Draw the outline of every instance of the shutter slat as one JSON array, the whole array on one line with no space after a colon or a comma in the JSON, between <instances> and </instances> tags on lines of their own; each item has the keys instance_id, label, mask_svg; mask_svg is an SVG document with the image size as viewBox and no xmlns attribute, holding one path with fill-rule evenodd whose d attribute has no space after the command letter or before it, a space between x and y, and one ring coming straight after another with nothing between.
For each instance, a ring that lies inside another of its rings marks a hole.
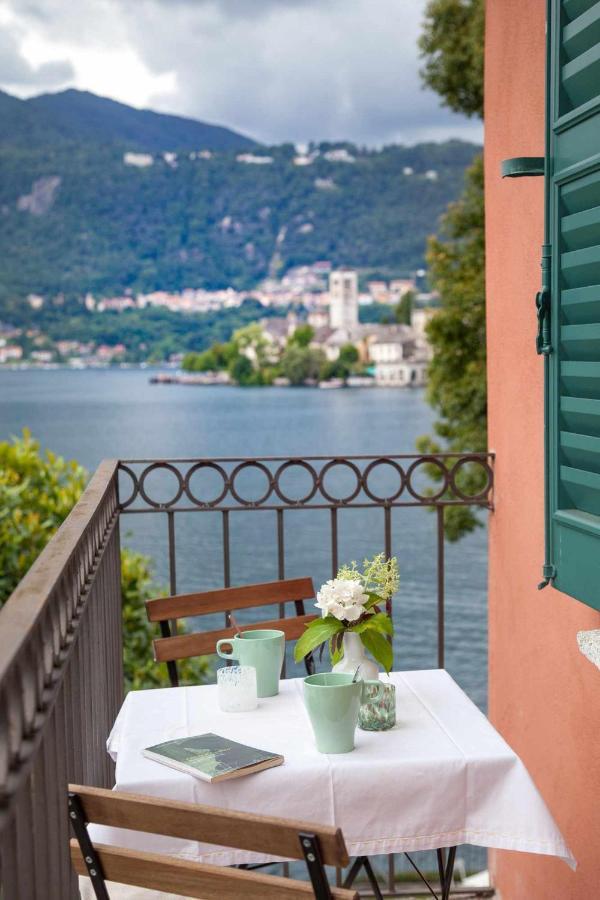
<instances>
[{"instance_id":1,"label":"shutter slat","mask_svg":"<svg viewBox=\"0 0 600 900\"><path fill-rule=\"evenodd\" d=\"M563 217L561 223L561 230L564 246L568 249L582 249L600 243L600 205Z\"/></svg>"},{"instance_id":2,"label":"shutter slat","mask_svg":"<svg viewBox=\"0 0 600 900\"><path fill-rule=\"evenodd\" d=\"M562 7L567 20L572 21L583 14L588 10L595 5L595 0L563 0Z\"/></svg>"},{"instance_id":3,"label":"shutter slat","mask_svg":"<svg viewBox=\"0 0 600 900\"><path fill-rule=\"evenodd\" d=\"M600 400L563 396L561 399L560 407L562 412L577 414L593 417L600 417Z\"/></svg>"},{"instance_id":4,"label":"shutter slat","mask_svg":"<svg viewBox=\"0 0 600 900\"><path fill-rule=\"evenodd\" d=\"M561 308L564 324L583 324L600 322L600 288L596 285L592 285L580 288L565 289L561 293Z\"/></svg>"},{"instance_id":5,"label":"shutter slat","mask_svg":"<svg viewBox=\"0 0 600 900\"><path fill-rule=\"evenodd\" d=\"M600 279L600 245L564 252L561 256L561 271L564 287L579 287L597 284Z\"/></svg>"},{"instance_id":6,"label":"shutter slat","mask_svg":"<svg viewBox=\"0 0 600 900\"><path fill-rule=\"evenodd\" d=\"M589 209L591 207L600 206L600 172L596 171L588 175L577 179L564 185L561 191L561 203L565 214L570 214Z\"/></svg>"},{"instance_id":7,"label":"shutter slat","mask_svg":"<svg viewBox=\"0 0 600 900\"><path fill-rule=\"evenodd\" d=\"M561 374L563 378L575 378L585 380L593 379L595 380L600 379L600 362L578 361L564 361L561 365Z\"/></svg>"},{"instance_id":8,"label":"shutter slat","mask_svg":"<svg viewBox=\"0 0 600 900\"><path fill-rule=\"evenodd\" d=\"M596 3L563 28L563 47L568 59L572 60L600 41L600 1Z\"/></svg>"},{"instance_id":9,"label":"shutter slat","mask_svg":"<svg viewBox=\"0 0 600 900\"><path fill-rule=\"evenodd\" d=\"M563 325L561 328L561 340L565 342L589 342L593 343L600 340L600 323L586 323L584 324Z\"/></svg>"},{"instance_id":10,"label":"shutter slat","mask_svg":"<svg viewBox=\"0 0 600 900\"><path fill-rule=\"evenodd\" d=\"M600 470L600 438L587 435L563 431L560 435L561 446L567 449L593 454L597 454L598 466Z\"/></svg>"},{"instance_id":11,"label":"shutter slat","mask_svg":"<svg viewBox=\"0 0 600 900\"><path fill-rule=\"evenodd\" d=\"M565 506L570 509L570 501L574 508L593 515L600 515L600 474L595 473L573 467L562 465L560 469L561 480L564 486L565 494Z\"/></svg>"},{"instance_id":12,"label":"shutter slat","mask_svg":"<svg viewBox=\"0 0 600 900\"><path fill-rule=\"evenodd\" d=\"M600 77L600 44L596 44L572 61L563 66L562 73L562 83L566 95L575 108L595 97L597 93L597 84Z\"/></svg>"},{"instance_id":13,"label":"shutter slat","mask_svg":"<svg viewBox=\"0 0 600 900\"><path fill-rule=\"evenodd\" d=\"M566 466L561 466L561 475L564 481L581 486L600 491L600 474L588 472L588 471Z\"/></svg>"}]
</instances>

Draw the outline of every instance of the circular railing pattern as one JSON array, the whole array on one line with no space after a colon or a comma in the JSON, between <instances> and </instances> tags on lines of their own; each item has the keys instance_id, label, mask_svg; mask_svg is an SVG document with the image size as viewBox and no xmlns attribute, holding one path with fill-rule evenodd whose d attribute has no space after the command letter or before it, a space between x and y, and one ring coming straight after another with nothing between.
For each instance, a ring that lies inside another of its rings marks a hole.
<instances>
[{"instance_id":1,"label":"circular railing pattern","mask_svg":"<svg viewBox=\"0 0 600 900\"><path fill-rule=\"evenodd\" d=\"M148 462L133 460L120 463L120 506L122 510L143 509L161 511L184 509L273 509L310 507L467 505L490 506L493 481L491 457L485 454L429 455L416 456L402 455L395 456L310 457L184 460L180 461L168 460ZM210 472L216 483L211 498L201 496L202 492L192 486L192 478L203 472ZM308 476L308 487L304 485L298 497L291 496L290 488L282 485L282 478L299 477L301 473ZM148 475L163 472L162 484L149 484ZM389 489L373 483L387 470ZM250 472L253 496L248 496L248 484L240 484ZM336 476L349 483L341 490L332 483Z\"/></svg>"}]
</instances>

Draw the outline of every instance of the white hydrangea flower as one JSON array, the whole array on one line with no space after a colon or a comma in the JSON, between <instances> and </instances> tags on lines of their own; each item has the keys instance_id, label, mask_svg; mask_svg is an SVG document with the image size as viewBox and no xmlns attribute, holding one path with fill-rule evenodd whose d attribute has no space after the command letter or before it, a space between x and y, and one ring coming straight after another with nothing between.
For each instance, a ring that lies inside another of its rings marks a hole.
<instances>
[{"instance_id":1,"label":"white hydrangea flower","mask_svg":"<svg viewBox=\"0 0 600 900\"><path fill-rule=\"evenodd\" d=\"M364 592L362 584L355 579L336 578L328 581L323 585L317 595L316 607L320 609L323 617L331 615L341 621L356 622L365 611L365 605L368 601L368 595Z\"/></svg>"}]
</instances>

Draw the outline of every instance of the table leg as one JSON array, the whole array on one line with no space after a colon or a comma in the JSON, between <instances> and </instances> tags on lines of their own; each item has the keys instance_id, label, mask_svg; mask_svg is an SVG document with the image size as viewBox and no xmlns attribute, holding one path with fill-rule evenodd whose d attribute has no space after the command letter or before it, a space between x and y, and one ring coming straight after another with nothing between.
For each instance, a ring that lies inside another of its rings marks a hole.
<instances>
[{"instance_id":1,"label":"table leg","mask_svg":"<svg viewBox=\"0 0 600 900\"><path fill-rule=\"evenodd\" d=\"M456 846L449 848L447 861L444 858L446 853L443 849L438 851L438 866L440 870L441 900L448 900L450 893L452 884L454 867L456 852Z\"/></svg>"},{"instance_id":2,"label":"table leg","mask_svg":"<svg viewBox=\"0 0 600 900\"><path fill-rule=\"evenodd\" d=\"M369 858L366 856L360 856L355 859L343 884L343 888L350 888L353 884L360 869L364 868L374 896L378 900L383 900L383 896L376 876L371 865Z\"/></svg>"}]
</instances>

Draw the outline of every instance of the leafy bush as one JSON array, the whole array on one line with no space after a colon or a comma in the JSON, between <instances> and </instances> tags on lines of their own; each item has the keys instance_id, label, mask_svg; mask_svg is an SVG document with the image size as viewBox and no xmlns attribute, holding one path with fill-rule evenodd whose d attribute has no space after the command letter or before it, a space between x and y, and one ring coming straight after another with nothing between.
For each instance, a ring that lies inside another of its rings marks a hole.
<instances>
[{"instance_id":1,"label":"leafy bush","mask_svg":"<svg viewBox=\"0 0 600 900\"><path fill-rule=\"evenodd\" d=\"M75 461L67 461L47 450L42 452L39 444L26 429L21 437L0 443L0 606L5 602L80 497L88 478L86 470ZM124 639L124 669L126 689L136 689L168 685L166 666L156 664L152 657L152 642L154 627L147 619L143 601L161 592L153 585L151 559L126 548L121 551ZM195 683L204 680L207 670L205 659L186 660L179 668L181 680Z\"/></svg>"},{"instance_id":2,"label":"leafy bush","mask_svg":"<svg viewBox=\"0 0 600 900\"><path fill-rule=\"evenodd\" d=\"M242 386L252 385L256 383L255 377L256 373L250 359L246 356L239 354L230 362L228 369L231 379Z\"/></svg>"},{"instance_id":3,"label":"leafy bush","mask_svg":"<svg viewBox=\"0 0 600 900\"><path fill-rule=\"evenodd\" d=\"M287 346L281 358L281 372L289 380L292 385L300 385L308 379L318 379L321 369L326 361L325 354L319 349L307 347L301 347L293 344Z\"/></svg>"},{"instance_id":4,"label":"leafy bush","mask_svg":"<svg viewBox=\"0 0 600 900\"><path fill-rule=\"evenodd\" d=\"M0 605L3 604L77 501L87 481L87 472L74 461L68 462L49 451L41 454L39 443L25 430L22 438L0 443Z\"/></svg>"}]
</instances>

